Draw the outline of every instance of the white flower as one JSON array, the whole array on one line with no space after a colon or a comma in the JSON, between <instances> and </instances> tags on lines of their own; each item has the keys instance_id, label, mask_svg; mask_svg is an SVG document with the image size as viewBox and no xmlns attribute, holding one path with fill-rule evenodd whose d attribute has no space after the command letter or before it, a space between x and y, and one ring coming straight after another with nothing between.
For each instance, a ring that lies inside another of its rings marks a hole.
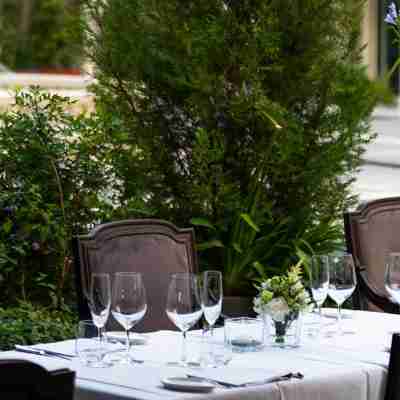
<instances>
[{"instance_id":1,"label":"white flower","mask_svg":"<svg viewBox=\"0 0 400 400\"><path fill-rule=\"evenodd\" d=\"M293 291L299 291L303 289L303 284L299 281L297 281L292 288Z\"/></svg>"},{"instance_id":2,"label":"white flower","mask_svg":"<svg viewBox=\"0 0 400 400\"><path fill-rule=\"evenodd\" d=\"M274 321L280 322L284 321L284 320L286 316L290 311L290 310L287 303L283 297L273 298L268 304L265 305L265 310L271 317Z\"/></svg>"},{"instance_id":3,"label":"white flower","mask_svg":"<svg viewBox=\"0 0 400 400\"><path fill-rule=\"evenodd\" d=\"M260 315L266 312L267 312L265 303L264 305L261 298L262 297L255 297L253 300L253 309L256 313Z\"/></svg>"}]
</instances>

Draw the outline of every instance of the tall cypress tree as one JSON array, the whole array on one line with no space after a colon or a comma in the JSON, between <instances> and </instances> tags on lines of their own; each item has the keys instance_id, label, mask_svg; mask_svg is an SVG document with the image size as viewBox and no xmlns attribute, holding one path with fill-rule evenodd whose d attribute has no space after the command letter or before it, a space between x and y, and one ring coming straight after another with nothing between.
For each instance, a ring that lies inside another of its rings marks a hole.
<instances>
[{"instance_id":1,"label":"tall cypress tree","mask_svg":"<svg viewBox=\"0 0 400 400\"><path fill-rule=\"evenodd\" d=\"M127 133L126 141L131 144L129 158L132 166L124 170L127 185L126 198L141 192L157 215L185 225L191 217L202 215L220 224L235 210L240 209L249 192L253 191L255 173L261 187L260 208L266 209L278 220L290 218L291 237L304 236L311 227L330 223L340 218L343 210L355 200L350 189L354 173L360 164L365 145L372 139L367 122L375 100L373 84L368 80L360 60L360 31L363 0L112 0L87 0L87 14L91 17L86 29L88 51L97 68L97 101L107 115L121 118Z\"/></svg>"}]
</instances>

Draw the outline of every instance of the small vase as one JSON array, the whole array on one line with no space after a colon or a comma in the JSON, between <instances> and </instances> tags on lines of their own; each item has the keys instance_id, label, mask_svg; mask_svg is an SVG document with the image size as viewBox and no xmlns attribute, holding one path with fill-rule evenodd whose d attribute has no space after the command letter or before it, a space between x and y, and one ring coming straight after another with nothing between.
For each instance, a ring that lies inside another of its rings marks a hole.
<instances>
[{"instance_id":1,"label":"small vase","mask_svg":"<svg viewBox=\"0 0 400 400\"><path fill-rule=\"evenodd\" d=\"M277 321L270 317L269 319L271 322L271 329L270 336L273 346L284 348L291 347L298 347L300 344L301 338L302 316L300 312L296 311L291 311L285 316L284 320Z\"/></svg>"}]
</instances>

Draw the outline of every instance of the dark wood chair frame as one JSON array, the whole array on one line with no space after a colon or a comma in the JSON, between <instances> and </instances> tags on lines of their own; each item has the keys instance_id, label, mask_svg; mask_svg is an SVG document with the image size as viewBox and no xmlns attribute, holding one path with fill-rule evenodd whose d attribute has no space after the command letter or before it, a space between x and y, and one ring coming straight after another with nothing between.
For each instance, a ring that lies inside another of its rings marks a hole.
<instances>
[{"instance_id":1,"label":"dark wood chair frame","mask_svg":"<svg viewBox=\"0 0 400 400\"><path fill-rule=\"evenodd\" d=\"M73 238L72 243L72 247L74 258L74 265L76 286L78 301L78 312L80 320L91 319L89 308L86 300L87 296L86 290L88 283L84 281L89 274L88 268L89 253L100 247L104 241L110 238L120 236L128 236L161 235L169 237L174 241L185 246L187 250L189 271L197 274L198 270L198 262L195 247L195 234L193 228L178 228L173 224L163 220L155 219L131 219L101 224L96 227L87 235L80 235Z\"/></svg>"},{"instance_id":2,"label":"dark wood chair frame","mask_svg":"<svg viewBox=\"0 0 400 400\"><path fill-rule=\"evenodd\" d=\"M369 216L377 212L384 211L388 209L399 208L400 213L400 197L391 197L372 201L361 204L354 212L344 212L344 222L347 251L353 255L356 268L357 282L357 288L353 300L355 307L359 309L366 309L366 300L367 300L385 312L392 313L400 313L400 306L392 302L388 296L376 287L368 280L367 273L365 266L360 265L359 257L362 251L357 229L358 225L368 222Z\"/></svg>"},{"instance_id":3,"label":"dark wood chair frame","mask_svg":"<svg viewBox=\"0 0 400 400\"><path fill-rule=\"evenodd\" d=\"M50 372L39 365L27 360L9 359L0 359L0 372L1 376L0 387L0 398L6 400L24 400L28 399L43 400L72 400L74 396L74 390L75 372L68 369L63 369Z\"/></svg>"}]
</instances>

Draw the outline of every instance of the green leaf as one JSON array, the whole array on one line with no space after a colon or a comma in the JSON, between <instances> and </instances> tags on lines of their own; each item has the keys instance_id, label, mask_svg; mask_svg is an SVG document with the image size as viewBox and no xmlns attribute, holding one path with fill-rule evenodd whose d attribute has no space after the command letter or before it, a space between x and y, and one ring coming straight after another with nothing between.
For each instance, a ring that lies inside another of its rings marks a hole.
<instances>
[{"instance_id":1,"label":"green leaf","mask_svg":"<svg viewBox=\"0 0 400 400\"><path fill-rule=\"evenodd\" d=\"M256 225L252 219L249 214L245 213L241 213L240 216L254 231L259 232L260 230L260 228Z\"/></svg>"},{"instance_id":2,"label":"green leaf","mask_svg":"<svg viewBox=\"0 0 400 400\"><path fill-rule=\"evenodd\" d=\"M13 224L11 220L9 219L7 219L6 222L3 223L3 229L6 234L10 233L13 226Z\"/></svg>"},{"instance_id":3,"label":"green leaf","mask_svg":"<svg viewBox=\"0 0 400 400\"><path fill-rule=\"evenodd\" d=\"M201 226L205 227L215 230L217 229L210 223L210 221L204 218L191 218L190 221L191 224L197 226Z\"/></svg>"},{"instance_id":4,"label":"green leaf","mask_svg":"<svg viewBox=\"0 0 400 400\"><path fill-rule=\"evenodd\" d=\"M243 252L243 251L239 244L237 243L233 243L232 245L236 252L240 254L244 253Z\"/></svg>"},{"instance_id":5,"label":"green leaf","mask_svg":"<svg viewBox=\"0 0 400 400\"><path fill-rule=\"evenodd\" d=\"M203 251L207 249L218 247L225 247L223 243L219 240L214 239L216 240L211 240L206 242L200 243L202 244L197 244L196 247L198 251Z\"/></svg>"}]
</instances>

